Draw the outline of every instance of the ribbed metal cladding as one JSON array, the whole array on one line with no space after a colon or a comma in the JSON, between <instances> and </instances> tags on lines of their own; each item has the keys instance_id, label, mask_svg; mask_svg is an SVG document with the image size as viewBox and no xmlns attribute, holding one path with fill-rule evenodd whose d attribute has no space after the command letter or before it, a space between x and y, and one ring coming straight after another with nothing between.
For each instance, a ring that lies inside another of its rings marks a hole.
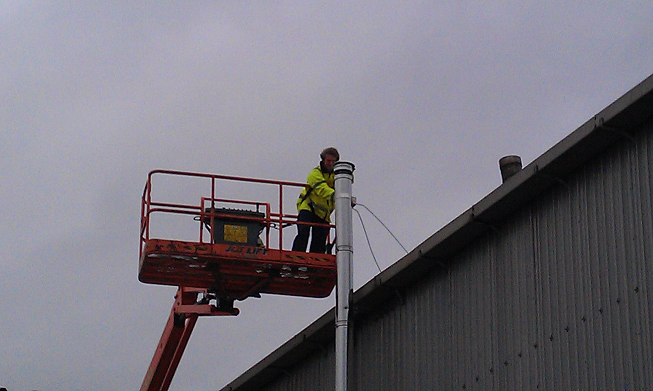
<instances>
[{"instance_id":1,"label":"ribbed metal cladding","mask_svg":"<svg viewBox=\"0 0 653 391\"><path fill-rule=\"evenodd\" d=\"M614 148L568 179L566 184L538 200L533 209L535 215L534 230L537 245L535 253L536 277L541 283L538 291L542 316L541 323L543 342L542 365L543 385L548 389L651 389L653 385L651 366L651 277L651 257L652 245L650 188L651 132L639 134L638 140Z\"/></svg>"},{"instance_id":2,"label":"ribbed metal cladding","mask_svg":"<svg viewBox=\"0 0 653 391\"><path fill-rule=\"evenodd\" d=\"M332 391L336 388L334 383L335 375L334 367L335 359L335 345L326 348L322 347L316 348L314 355L300 364L290 369L283 375L277 378L275 382L267 386L259 389L263 391L271 390L280 391L317 390L327 390Z\"/></svg>"},{"instance_id":3,"label":"ribbed metal cladding","mask_svg":"<svg viewBox=\"0 0 653 391\"><path fill-rule=\"evenodd\" d=\"M449 270L435 274L417 285L396 293L401 299L377 318L358 322L357 337L356 377L359 390L476 389L480 390L533 389L653 389L651 310L653 238L651 194L653 150L652 132L648 131L611 149L567 178L555 178L560 184L517 213L449 262Z\"/></svg>"},{"instance_id":4,"label":"ribbed metal cladding","mask_svg":"<svg viewBox=\"0 0 653 391\"><path fill-rule=\"evenodd\" d=\"M355 322L353 372L354 390L653 390L653 168L653 130L649 124L646 129L614 145L564 178L550 178L556 185L527 204L508 219L490 226L491 230L452 258L443 261L444 265L411 286L397 287L385 305ZM316 354L268 386L266 390L333 390L333 346Z\"/></svg>"}]
</instances>

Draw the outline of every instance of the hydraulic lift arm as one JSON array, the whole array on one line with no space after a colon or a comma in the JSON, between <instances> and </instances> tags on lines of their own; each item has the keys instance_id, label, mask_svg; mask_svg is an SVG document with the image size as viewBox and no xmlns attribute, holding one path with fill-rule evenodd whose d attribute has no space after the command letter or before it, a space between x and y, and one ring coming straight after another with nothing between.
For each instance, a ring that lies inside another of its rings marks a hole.
<instances>
[{"instance_id":1,"label":"hydraulic lift arm","mask_svg":"<svg viewBox=\"0 0 653 391\"><path fill-rule=\"evenodd\" d=\"M199 316L233 316L238 314L238 310L234 308L223 309L211 304L197 303L198 294L203 293L207 297L206 289L179 287L175 299L171 312L149 368L141 387L140 391L167 391L169 388L188 341Z\"/></svg>"}]
</instances>

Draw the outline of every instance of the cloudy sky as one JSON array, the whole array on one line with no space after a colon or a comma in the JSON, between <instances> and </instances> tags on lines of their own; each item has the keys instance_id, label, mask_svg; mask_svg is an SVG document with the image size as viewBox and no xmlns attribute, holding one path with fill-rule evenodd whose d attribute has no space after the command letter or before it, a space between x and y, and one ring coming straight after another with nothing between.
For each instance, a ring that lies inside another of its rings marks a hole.
<instances>
[{"instance_id":1,"label":"cloudy sky","mask_svg":"<svg viewBox=\"0 0 653 391\"><path fill-rule=\"evenodd\" d=\"M137 281L140 201L148 171L161 168L303 182L324 146L338 146L343 159L356 163L355 195L392 230L405 247L412 249L499 185L498 158L517 153L527 164L653 72L653 4L650 0L578 1L389 1L379 2L249 1L185 2L0 0L0 158L2 213L0 229L0 385L15 390L123 390L139 389L172 306L175 288L143 284ZM237 303L238 318L200 318L172 385L171 390L217 390L245 371L334 305L333 297L321 300L266 296ZM379 264L385 269L405 253L369 212L360 210ZM355 285L359 287L378 273L358 220L355 215Z\"/></svg>"}]
</instances>

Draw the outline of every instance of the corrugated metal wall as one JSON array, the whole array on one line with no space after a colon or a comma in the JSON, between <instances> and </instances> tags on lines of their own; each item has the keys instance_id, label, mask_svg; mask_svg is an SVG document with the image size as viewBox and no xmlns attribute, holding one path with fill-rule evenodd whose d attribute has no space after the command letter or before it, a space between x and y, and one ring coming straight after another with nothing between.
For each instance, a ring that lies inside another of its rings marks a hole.
<instances>
[{"instance_id":1,"label":"corrugated metal wall","mask_svg":"<svg viewBox=\"0 0 653 391\"><path fill-rule=\"evenodd\" d=\"M653 129L649 128L631 139L626 139L583 166L566 178L551 178L560 182L460 253L444 267L412 286L399 289L385 306L355 323L354 390L653 390L653 206L651 202L653 181ZM329 346L269 386L265 390L333 390L333 346Z\"/></svg>"}]
</instances>

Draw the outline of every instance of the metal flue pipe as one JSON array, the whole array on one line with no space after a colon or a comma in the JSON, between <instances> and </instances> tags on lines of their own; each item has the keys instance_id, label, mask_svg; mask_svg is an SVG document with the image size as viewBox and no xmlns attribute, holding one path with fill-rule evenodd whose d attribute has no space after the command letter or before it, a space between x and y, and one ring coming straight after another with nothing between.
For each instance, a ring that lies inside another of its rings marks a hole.
<instances>
[{"instance_id":1,"label":"metal flue pipe","mask_svg":"<svg viewBox=\"0 0 653 391\"><path fill-rule=\"evenodd\" d=\"M334 164L335 184L336 241L337 282L336 287L336 318L335 323L336 329L335 352L336 357L335 386L335 391L346 391L348 384L348 360L349 314L350 302L353 291L353 271L352 267L353 251L352 206L352 191L354 164L347 162L338 162Z\"/></svg>"}]
</instances>

